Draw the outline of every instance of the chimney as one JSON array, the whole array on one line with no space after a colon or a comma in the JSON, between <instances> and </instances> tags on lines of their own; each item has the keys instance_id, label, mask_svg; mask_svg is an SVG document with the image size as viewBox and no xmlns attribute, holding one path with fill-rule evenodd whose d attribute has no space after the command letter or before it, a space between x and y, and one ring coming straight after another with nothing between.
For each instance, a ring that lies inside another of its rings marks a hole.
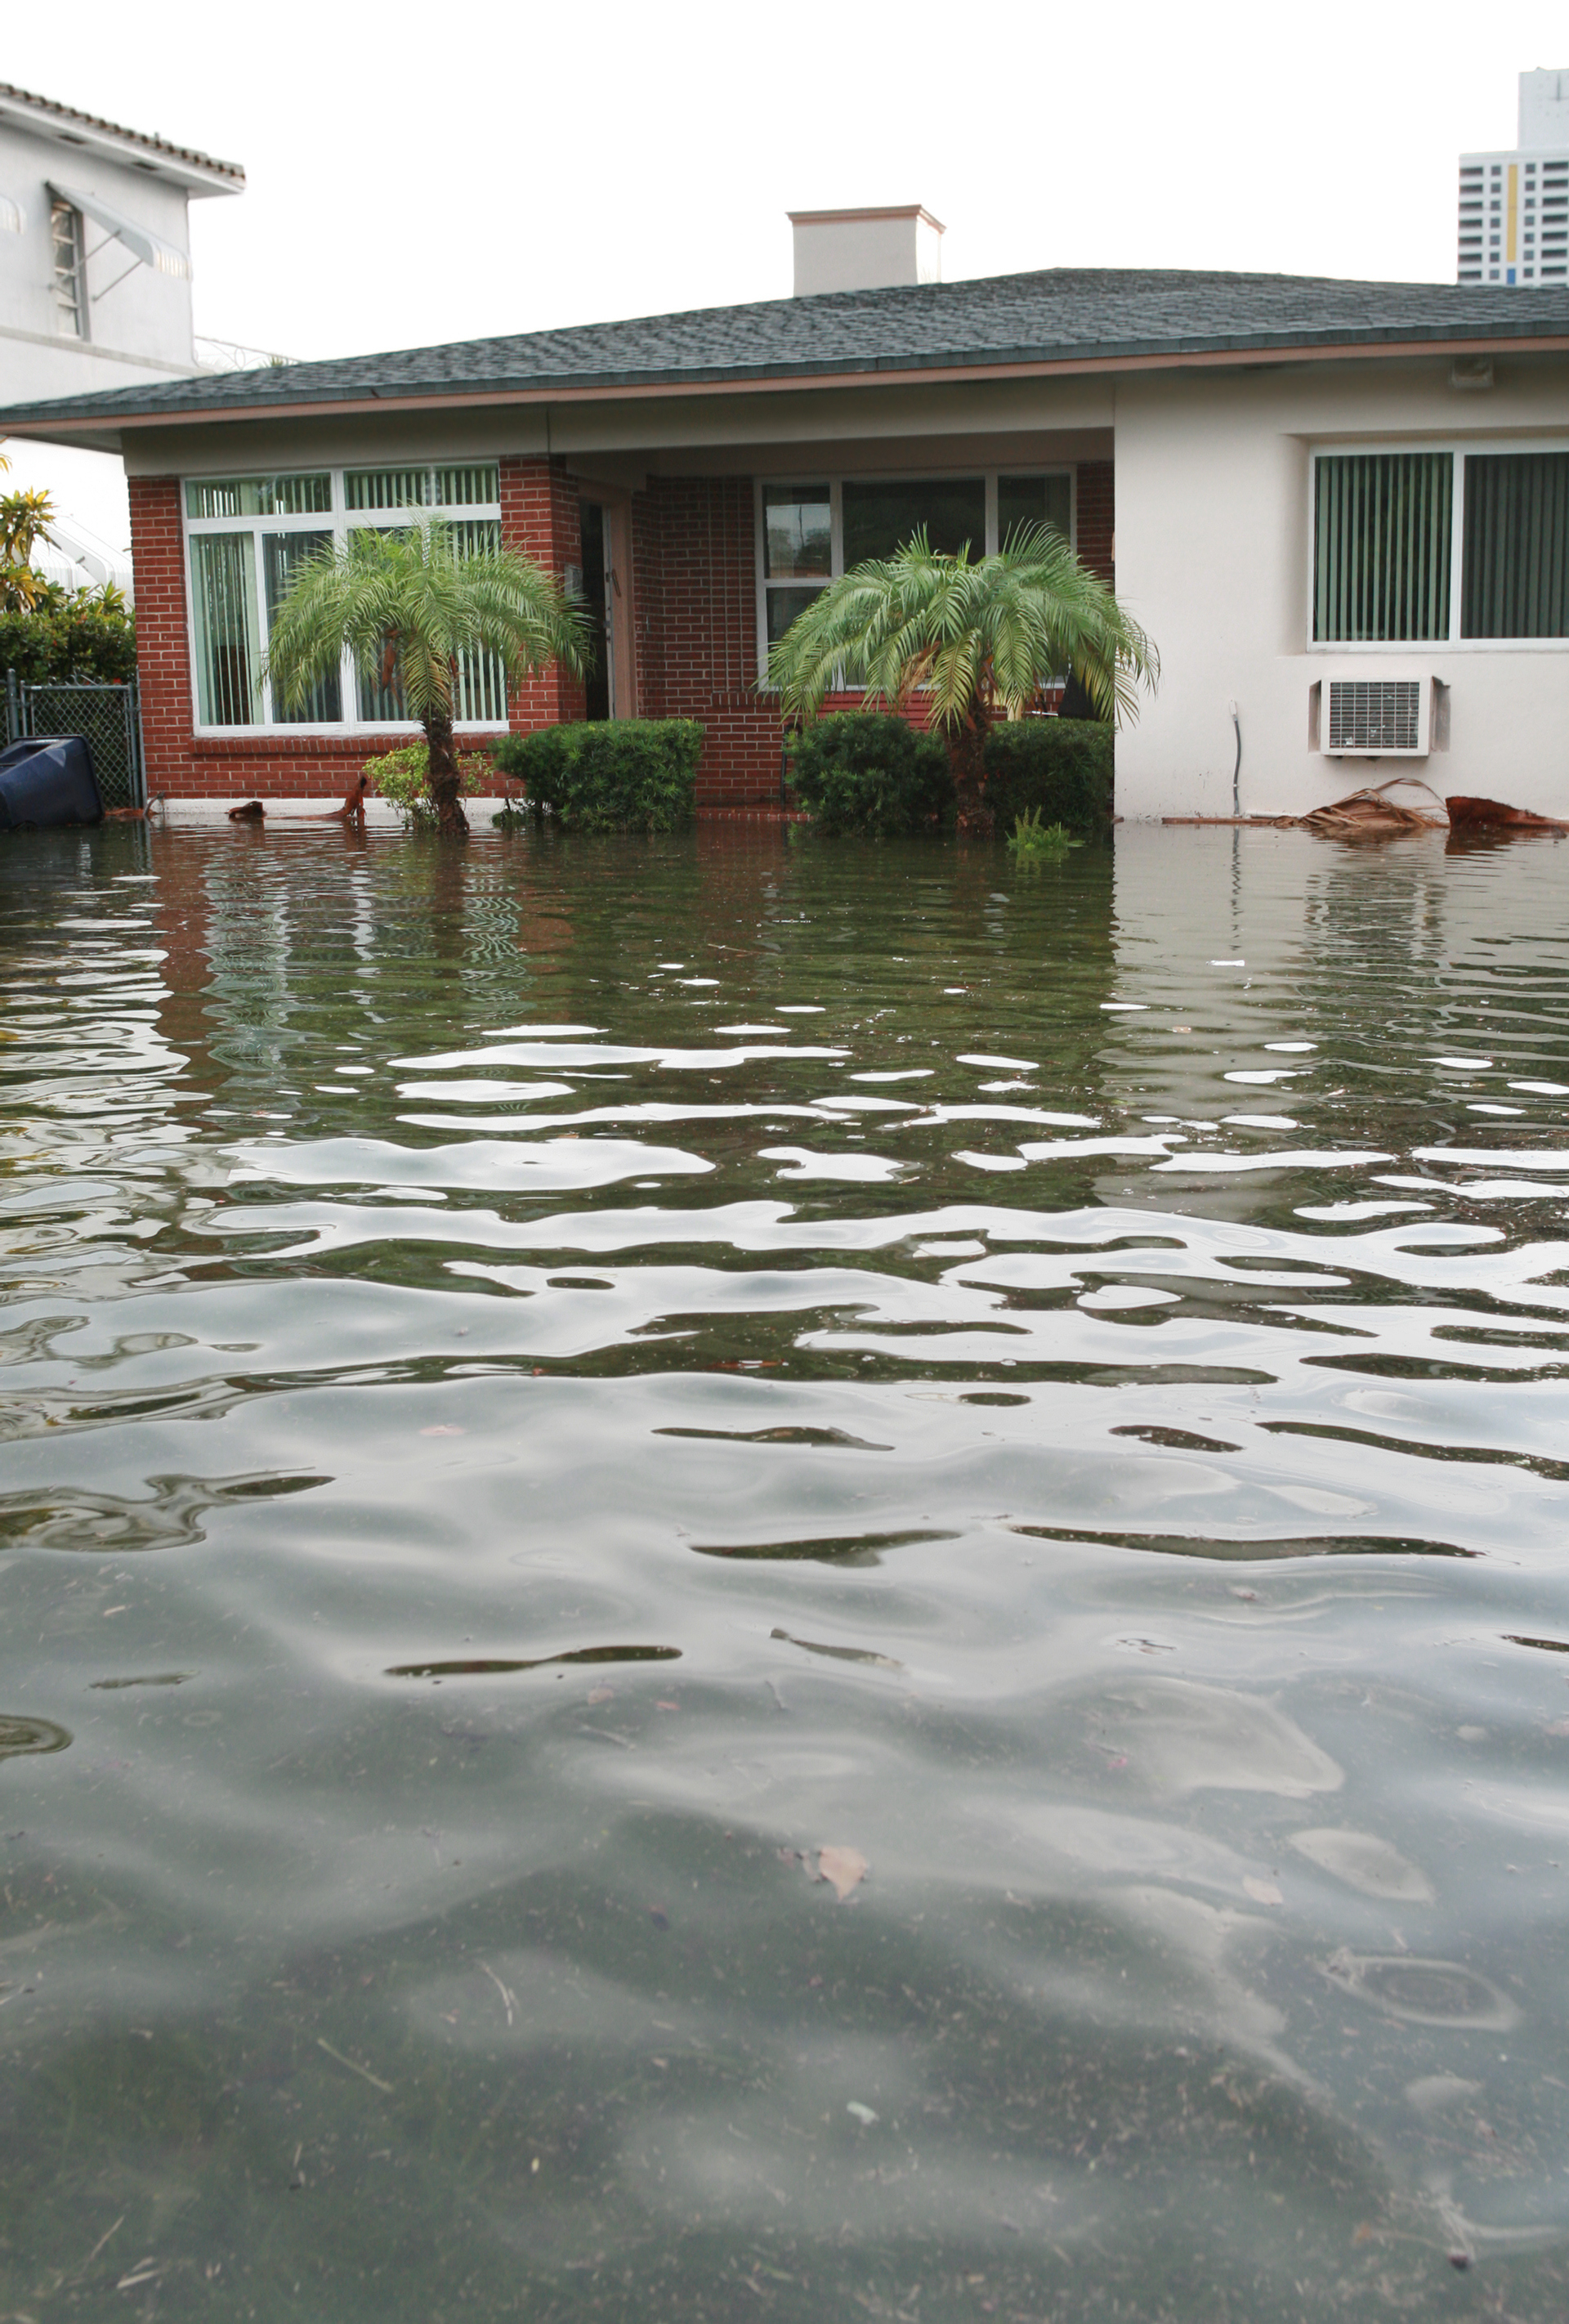
<instances>
[{"instance_id":1,"label":"chimney","mask_svg":"<svg viewBox=\"0 0 1569 2324\"><path fill-rule=\"evenodd\" d=\"M887 208L852 208L789 213L794 233L794 294L799 298L821 293L940 282L942 225L919 204Z\"/></svg>"}]
</instances>

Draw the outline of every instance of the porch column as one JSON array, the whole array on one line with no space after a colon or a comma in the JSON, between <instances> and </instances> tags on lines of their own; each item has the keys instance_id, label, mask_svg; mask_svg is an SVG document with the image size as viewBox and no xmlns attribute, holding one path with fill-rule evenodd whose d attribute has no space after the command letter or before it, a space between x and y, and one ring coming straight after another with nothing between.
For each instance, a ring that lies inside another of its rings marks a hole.
<instances>
[{"instance_id":1,"label":"porch column","mask_svg":"<svg viewBox=\"0 0 1569 2324\"><path fill-rule=\"evenodd\" d=\"M583 557L578 490L561 460L537 456L505 456L499 462L502 547L522 553L563 581L568 566L581 567ZM582 719L585 714L582 682L565 678L554 665L541 675L511 684L509 688L509 725L513 732L527 732L542 726Z\"/></svg>"}]
</instances>

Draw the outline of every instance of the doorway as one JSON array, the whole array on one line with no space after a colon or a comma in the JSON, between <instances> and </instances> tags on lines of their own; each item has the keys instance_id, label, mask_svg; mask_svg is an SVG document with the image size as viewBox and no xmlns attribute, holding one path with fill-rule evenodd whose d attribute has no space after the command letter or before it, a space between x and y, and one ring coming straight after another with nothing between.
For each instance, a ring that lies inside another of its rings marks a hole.
<instances>
[{"instance_id":1,"label":"doorway","mask_svg":"<svg viewBox=\"0 0 1569 2324\"><path fill-rule=\"evenodd\" d=\"M606 721L615 716L614 658L614 620L607 512L602 504L585 500L581 503L583 604L590 629L593 663L585 683L585 717L592 721Z\"/></svg>"}]
</instances>

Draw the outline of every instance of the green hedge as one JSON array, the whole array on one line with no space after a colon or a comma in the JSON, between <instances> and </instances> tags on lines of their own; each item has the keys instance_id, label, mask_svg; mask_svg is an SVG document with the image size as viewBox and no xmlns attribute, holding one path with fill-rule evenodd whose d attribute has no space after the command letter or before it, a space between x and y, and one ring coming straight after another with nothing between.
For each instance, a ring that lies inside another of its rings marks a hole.
<instances>
[{"instance_id":1,"label":"green hedge","mask_svg":"<svg viewBox=\"0 0 1569 2324\"><path fill-rule=\"evenodd\" d=\"M940 827L952 813L955 786L949 752L941 742L914 730L904 718L885 712L832 714L809 723L794 740L791 779L796 797L823 833L897 836Z\"/></svg>"},{"instance_id":2,"label":"green hedge","mask_svg":"<svg viewBox=\"0 0 1569 2324\"><path fill-rule=\"evenodd\" d=\"M533 814L553 813L564 829L593 833L627 829L650 833L678 830L694 819L696 775L705 732L697 721L615 720L557 724L523 735L509 735L494 746L492 756L500 772L525 784L528 807Z\"/></svg>"},{"instance_id":3,"label":"green hedge","mask_svg":"<svg viewBox=\"0 0 1569 2324\"><path fill-rule=\"evenodd\" d=\"M117 593L69 592L56 586L46 591L41 604L32 612L0 612L0 686L5 671L13 670L21 683L85 681L125 682L136 674L135 632L133 612Z\"/></svg>"},{"instance_id":4,"label":"green hedge","mask_svg":"<svg viewBox=\"0 0 1569 2324\"><path fill-rule=\"evenodd\" d=\"M1105 831L1113 820L1114 728L1099 722L1058 718L1033 718L997 724L989 734L984 750L985 800L994 816L998 835L1012 833L1016 817L1036 808L1041 825L1061 825L1073 834L1088 835Z\"/></svg>"}]
</instances>

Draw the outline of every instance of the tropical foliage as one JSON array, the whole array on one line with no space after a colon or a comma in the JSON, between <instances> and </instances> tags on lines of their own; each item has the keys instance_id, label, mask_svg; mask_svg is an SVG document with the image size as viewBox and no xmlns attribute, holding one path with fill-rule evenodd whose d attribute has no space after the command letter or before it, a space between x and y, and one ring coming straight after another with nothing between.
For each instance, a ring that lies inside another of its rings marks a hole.
<instances>
[{"instance_id":1,"label":"tropical foliage","mask_svg":"<svg viewBox=\"0 0 1569 2324\"><path fill-rule=\"evenodd\" d=\"M812 720L830 692L849 683L865 687L867 704L905 713L919 693L931 724L952 750L962 808L972 819L980 809L986 738L997 723L1019 721L1043 706L1048 685L1071 669L1102 716L1114 721L1136 716L1141 690L1158 682L1156 648L1105 583L1083 566L1062 535L1048 526L1018 527L999 553L972 560L968 546L953 556L932 551L921 532L890 558L863 563L828 586L797 618L770 653L766 679L786 719Z\"/></svg>"},{"instance_id":2,"label":"tropical foliage","mask_svg":"<svg viewBox=\"0 0 1569 2324\"><path fill-rule=\"evenodd\" d=\"M792 742L790 779L797 801L810 811L818 829L827 834L858 833L884 838L937 829L952 816L955 783L949 752L942 743L913 729L906 719L893 715L867 712L830 715L806 724Z\"/></svg>"},{"instance_id":3,"label":"tropical foliage","mask_svg":"<svg viewBox=\"0 0 1569 2324\"><path fill-rule=\"evenodd\" d=\"M55 514L48 492L25 490L0 495L0 613L31 612L49 585L32 568L31 560L38 542L50 540L49 527ZM0 454L0 470L9 470L9 459Z\"/></svg>"},{"instance_id":4,"label":"tropical foliage","mask_svg":"<svg viewBox=\"0 0 1569 2324\"><path fill-rule=\"evenodd\" d=\"M650 834L684 828L694 816L696 775L705 733L700 723L684 720L617 720L558 724L501 739L491 753L500 773L525 786L524 807L537 817L548 811L564 829L592 832L633 830Z\"/></svg>"},{"instance_id":5,"label":"tropical foliage","mask_svg":"<svg viewBox=\"0 0 1569 2324\"><path fill-rule=\"evenodd\" d=\"M40 583L29 610L0 611L0 672L12 671L22 683L95 681L123 683L136 676L134 614L118 589L69 591L54 584Z\"/></svg>"},{"instance_id":6,"label":"tropical foliage","mask_svg":"<svg viewBox=\"0 0 1569 2324\"><path fill-rule=\"evenodd\" d=\"M558 580L514 551L465 551L451 526L434 518L397 530L361 529L301 563L272 622L268 664L273 688L290 707L303 707L317 683L335 669L346 646L362 674L383 687L397 687L408 714L421 724L428 753L428 786L439 827L447 834L467 832L453 724L461 664L468 658L495 655L511 679L538 672L553 661L572 676L583 675L590 660L590 632L581 610L568 601Z\"/></svg>"}]
</instances>

